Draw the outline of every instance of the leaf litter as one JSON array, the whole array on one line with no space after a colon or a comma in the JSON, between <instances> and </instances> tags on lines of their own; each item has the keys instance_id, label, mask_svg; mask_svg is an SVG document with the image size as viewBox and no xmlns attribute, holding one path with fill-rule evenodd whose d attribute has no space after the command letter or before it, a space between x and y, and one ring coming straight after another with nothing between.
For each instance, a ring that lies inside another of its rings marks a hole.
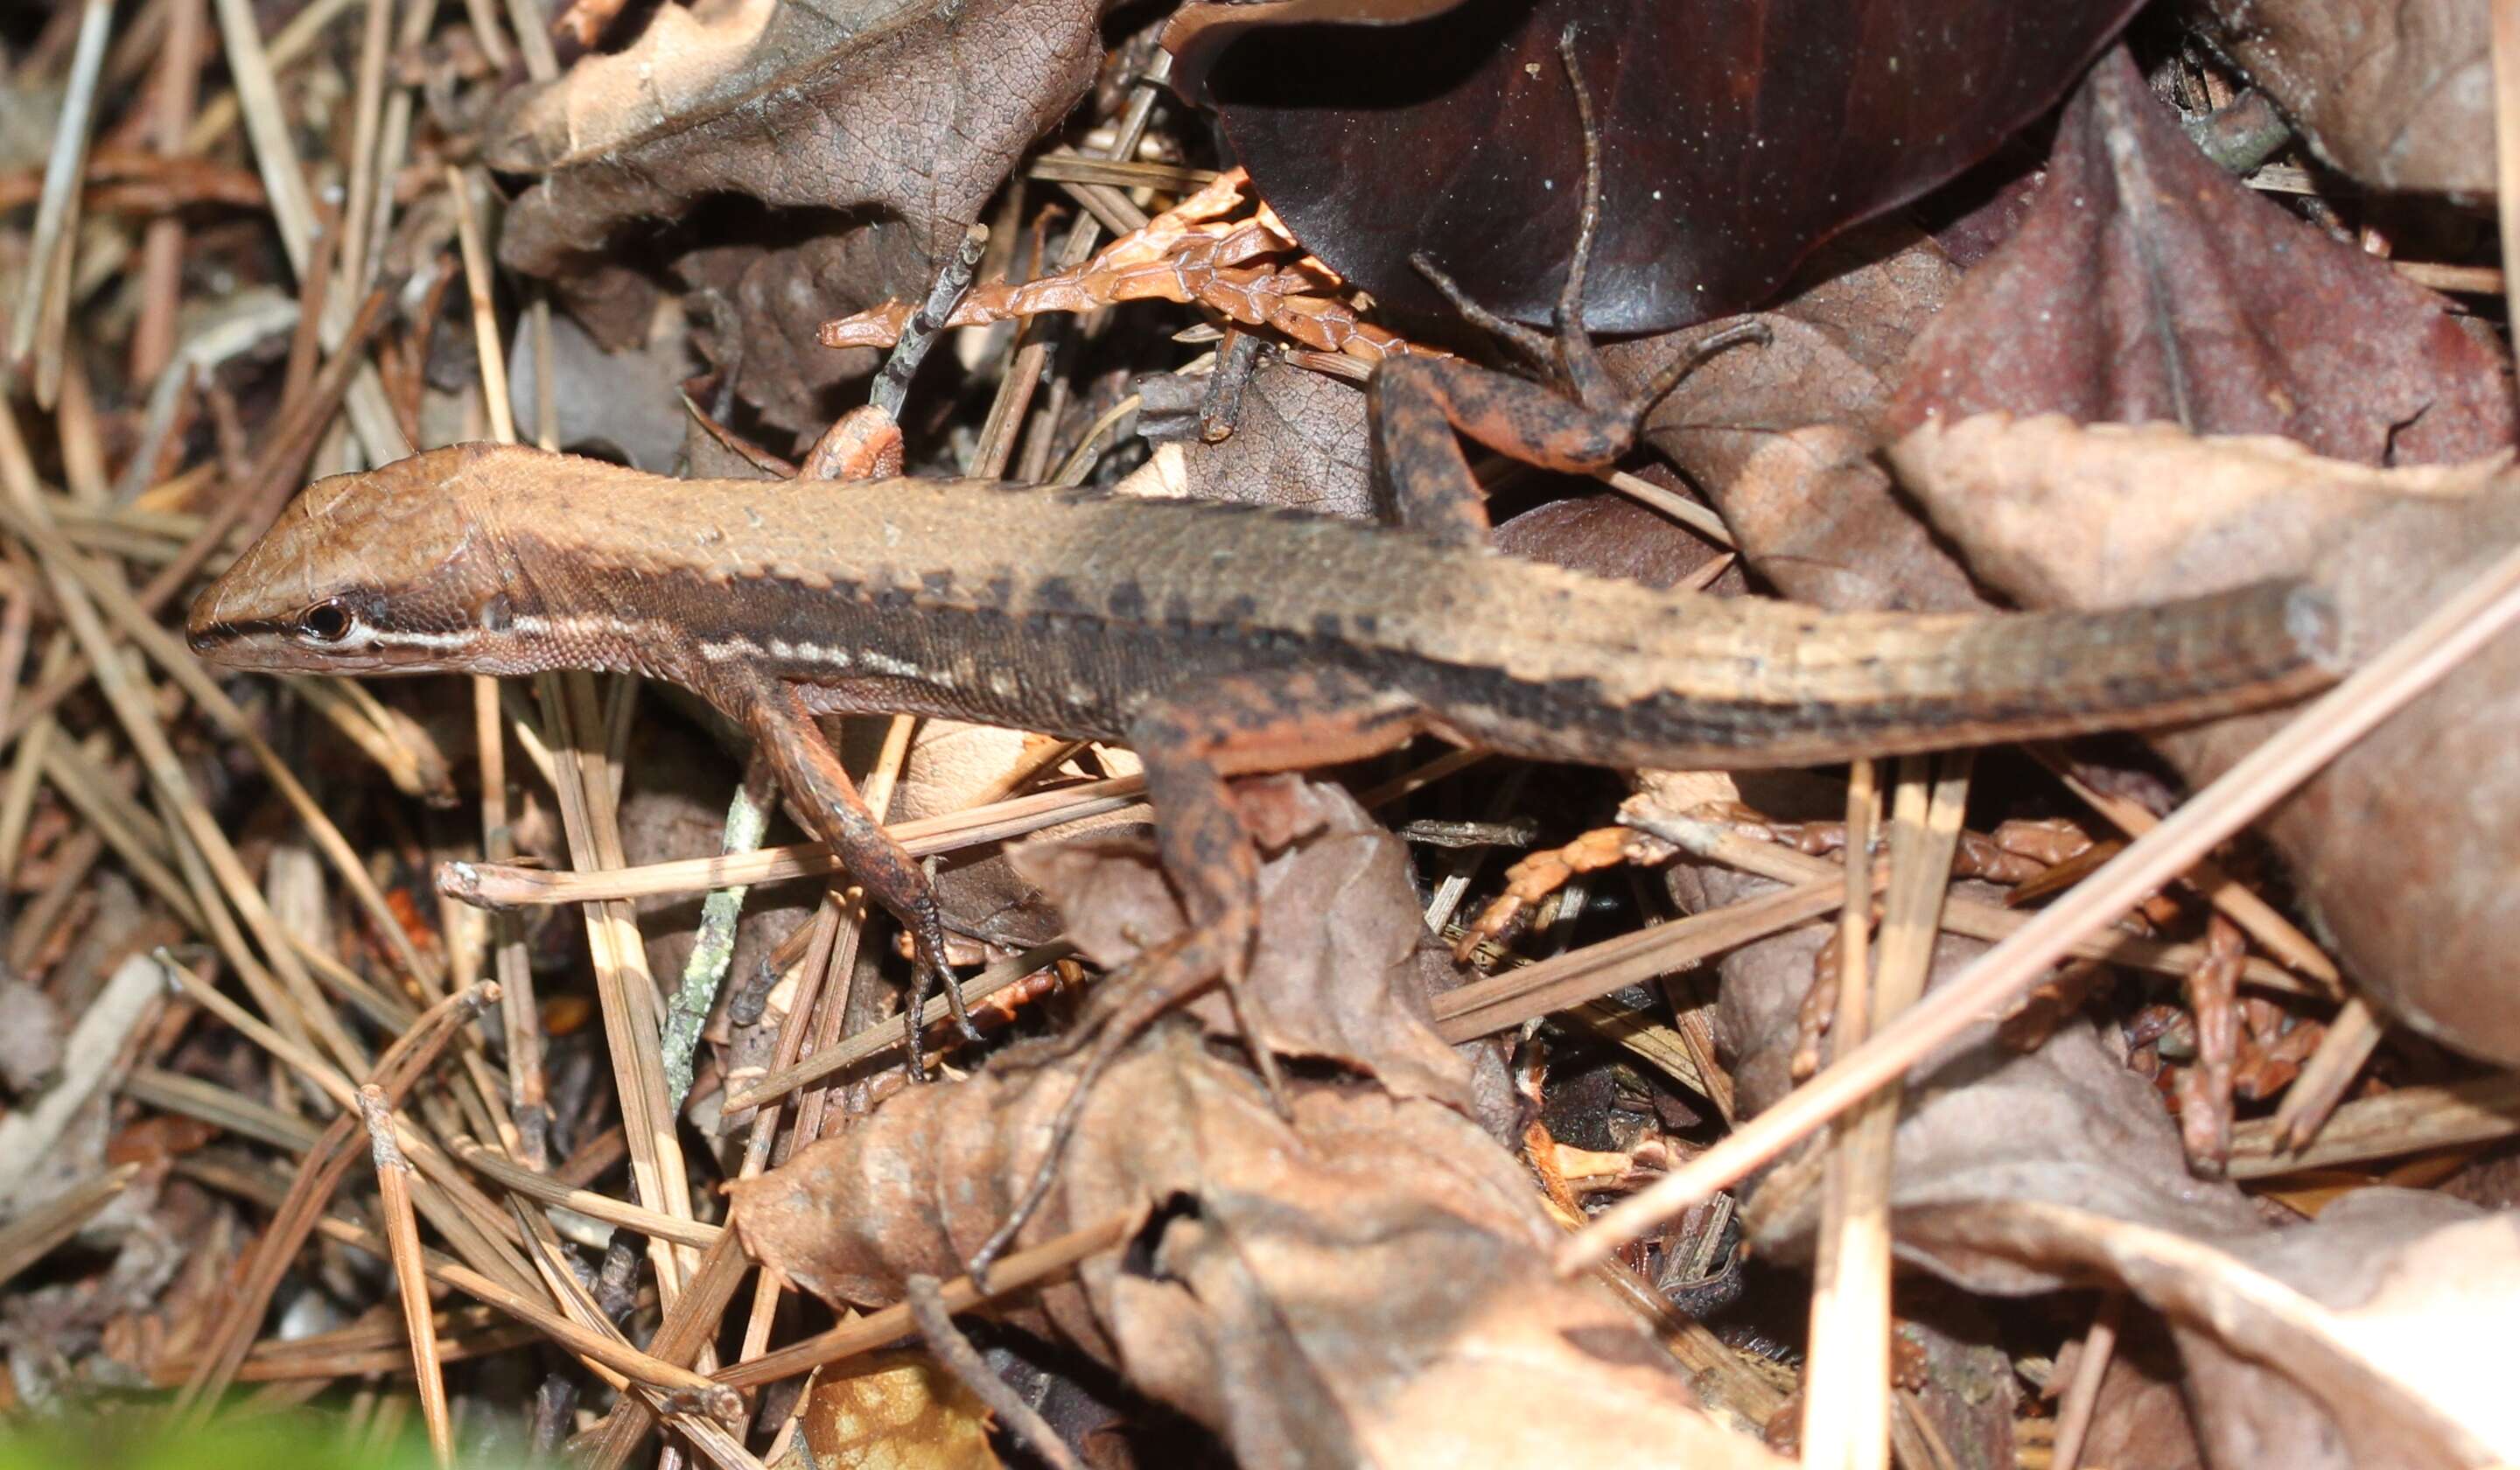
<instances>
[{"instance_id":1,"label":"leaf litter","mask_svg":"<svg viewBox=\"0 0 2520 1470\"><path fill-rule=\"evenodd\" d=\"M976 3L414 6L65 3L0 22L0 324L12 364L0 443L0 1140L23 1183L0 1209L0 1414L70 1422L235 1367L380 1444L442 1382L471 1457L774 1464L1168 1462L2474 1465L2520 1457L2496 1369L2514 1278L2509 639L2489 646L2214 854L1909 1069L1893 1132L1850 1122L1571 1276L1552 1270L1570 1230L1702 1157L1853 1047L1838 1020L1912 964L1920 1005L2283 726L2284 711L1975 763L1950 874L1883 866L1877 922L1840 920L1851 773L1644 773L1639 781L1426 750L1236 789L1265 847L1251 1033L1290 1070L1290 1116L1275 1112L1230 1008L1206 997L1130 1039L1089 1090L1046 1199L981 1294L963 1269L1029 1190L1088 1060L1075 1028L1185 921L1145 834L1131 753L941 722L855 721L849 763L936 859L986 1034L931 1088L901 1084L897 936L773 848L733 928L710 934L681 860L718 857L742 745L665 690L198 684L145 625L313 474L391 445L520 433L667 470L761 476L807 458L976 223L989 226L979 277L899 412L909 467L1375 515L1365 379L1394 354L1493 355L1406 263L1422 250L1506 316L1545 322L1574 235L1576 140L1553 47L1569 7L1315 0L1234 7ZM1586 305L1630 383L1753 313L1770 342L1717 355L1650 413L1642 452L1603 484L1483 462L1502 550L1634 580L1869 609L2111 606L2299 572L2326 587L2368 655L2510 548L2511 376L2491 213L2494 97L2482 11L2421 0L2144 7L2101 4L2029 13L1848 0L1795 13L1634 6L1575 41L1609 118L1604 249ZM369 1054L433 1038L396 1126L418 1179L310 1168ZM682 1123L638 1060L641 968L704 1011ZM548 895L486 916L433 891L449 859ZM460 1035L418 1018L495 976L506 1003ZM583 922L562 886L593 866L634 902ZM435 1282L435 1351L415 1356L401 1322L416 1273ZM1881 770L1893 854L1928 781Z\"/></svg>"}]
</instances>

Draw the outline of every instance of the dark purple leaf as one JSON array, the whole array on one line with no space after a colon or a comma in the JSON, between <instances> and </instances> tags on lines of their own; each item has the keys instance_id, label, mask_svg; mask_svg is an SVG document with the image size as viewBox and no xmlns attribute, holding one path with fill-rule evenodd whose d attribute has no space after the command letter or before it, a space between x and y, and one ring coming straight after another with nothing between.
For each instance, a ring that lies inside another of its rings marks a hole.
<instances>
[{"instance_id":1,"label":"dark purple leaf","mask_svg":"<svg viewBox=\"0 0 2520 1470\"><path fill-rule=\"evenodd\" d=\"M1605 221L1588 290L1588 315L1598 330L1628 333L1669 328L1744 308L1770 294L1822 239L1948 180L2051 103L2136 7L2127 0L2023 6L2003 0L1771 0L1767 3L1682 4L1677 0L1471 0L1413 24L1327 25L1315 4L1187 8L1167 41L1186 54L1182 86L1206 91L1260 191L1312 251L1392 307L1424 313L1446 309L1407 261L1422 249L1492 309L1531 323L1547 322L1575 234L1582 167L1575 105L1556 51L1559 32L1574 22L1581 67L1604 120ZM1377 20L1424 5L1350 6Z\"/></svg>"}]
</instances>

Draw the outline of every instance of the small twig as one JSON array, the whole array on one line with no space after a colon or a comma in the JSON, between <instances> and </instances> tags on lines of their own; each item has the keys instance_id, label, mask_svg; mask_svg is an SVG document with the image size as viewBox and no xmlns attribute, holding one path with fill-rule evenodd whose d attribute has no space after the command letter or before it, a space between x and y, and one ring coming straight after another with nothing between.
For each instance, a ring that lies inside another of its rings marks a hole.
<instances>
[{"instance_id":1,"label":"small twig","mask_svg":"<svg viewBox=\"0 0 2520 1470\"><path fill-rule=\"evenodd\" d=\"M384 1233L404 1314L414 1371L432 1454L440 1470L450 1470L454 1462L452 1429L417 1221L410 1198L411 1168L394 1139L391 1110L382 1089L372 1083L361 1088L358 1098L370 1144L380 1193Z\"/></svg>"},{"instance_id":2,"label":"small twig","mask_svg":"<svg viewBox=\"0 0 2520 1470\"><path fill-rule=\"evenodd\" d=\"M1604 1213L1557 1254L1561 1271L1579 1270L1635 1234L1732 1184L1873 1091L1896 1081L1921 1057L2020 996L2080 939L2183 870L2520 619L2520 549L2513 550L2456 592L2335 689L2301 709L2281 731L2222 775L2190 802L1938 991L1936 996L1689 1163Z\"/></svg>"},{"instance_id":3,"label":"small twig","mask_svg":"<svg viewBox=\"0 0 2520 1470\"><path fill-rule=\"evenodd\" d=\"M954 1322L936 1277L914 1273L904 1280L905 1303L923 1342L940 1363L1014 1436L1015 1440L1055 1470L1084 1470L1083 1462L1033 1405L992 1369Z\"/></svg>"},{"instance_id":4,"label":"small twig","mask_svg":"<svg viewBox=\"0 0 2520 1470\"><path fill-rule=\"evenodd\" d=\"M895 344L870 390L870 403L897 422L913 379L955 307L970 284L989 238L987 225L975 223L968 227L958 246L939 271L929 292Z\"/></svg>"}]
</instances>

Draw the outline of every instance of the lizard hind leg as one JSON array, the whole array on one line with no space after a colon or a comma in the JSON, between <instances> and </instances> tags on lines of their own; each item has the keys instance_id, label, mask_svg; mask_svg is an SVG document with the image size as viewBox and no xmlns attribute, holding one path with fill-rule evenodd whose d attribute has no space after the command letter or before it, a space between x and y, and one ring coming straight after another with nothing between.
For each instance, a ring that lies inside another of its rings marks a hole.
<instances>
[{"instance_id":1,"label":"lizard hind leg","mask_svg":"<svg viewBox=\"0 0 2520 1470\"><path fill-rule=\"evenodd\" d=\"M1414 700L1335 668L1269 670L1206 681L1150 703L1131 724L1130 740L1146 767L1148 795L1156 811L1158 856L1182 902L1188 928L1102 983L1071 1039L1066 1054L1086 1053L1075 1089L1060 1108L1042 1158L1014 1209L968 1264L977 1282L1046 1199L1094 1082L1149 1023L1215 984L1223 987L1259 1077L1282 1117L1293 1115L1276 1056L1245 985L1259 917L1259 843L1226 784L1230 777L1354 761L1394 748L1419 733L1422 716Z\"/></svg>"}]
</instances>

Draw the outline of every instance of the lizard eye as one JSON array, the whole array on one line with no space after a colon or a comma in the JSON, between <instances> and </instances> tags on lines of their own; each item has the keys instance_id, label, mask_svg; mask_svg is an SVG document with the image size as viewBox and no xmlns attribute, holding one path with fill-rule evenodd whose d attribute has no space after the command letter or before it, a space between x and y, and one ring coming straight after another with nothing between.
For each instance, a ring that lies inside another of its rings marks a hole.
<instances>
[{"instance_id":1,"label":"lizard eye","mask_svg":"<svg viewBox=\"0 0 2520 1470\"><path fill-rule=\"evenodd\" d=\"M347 637L355 626L355 617L338 598L314 604L298 616L298 630L307 637L321 643L336 643Z\"/></svg>"}]
</instances>

